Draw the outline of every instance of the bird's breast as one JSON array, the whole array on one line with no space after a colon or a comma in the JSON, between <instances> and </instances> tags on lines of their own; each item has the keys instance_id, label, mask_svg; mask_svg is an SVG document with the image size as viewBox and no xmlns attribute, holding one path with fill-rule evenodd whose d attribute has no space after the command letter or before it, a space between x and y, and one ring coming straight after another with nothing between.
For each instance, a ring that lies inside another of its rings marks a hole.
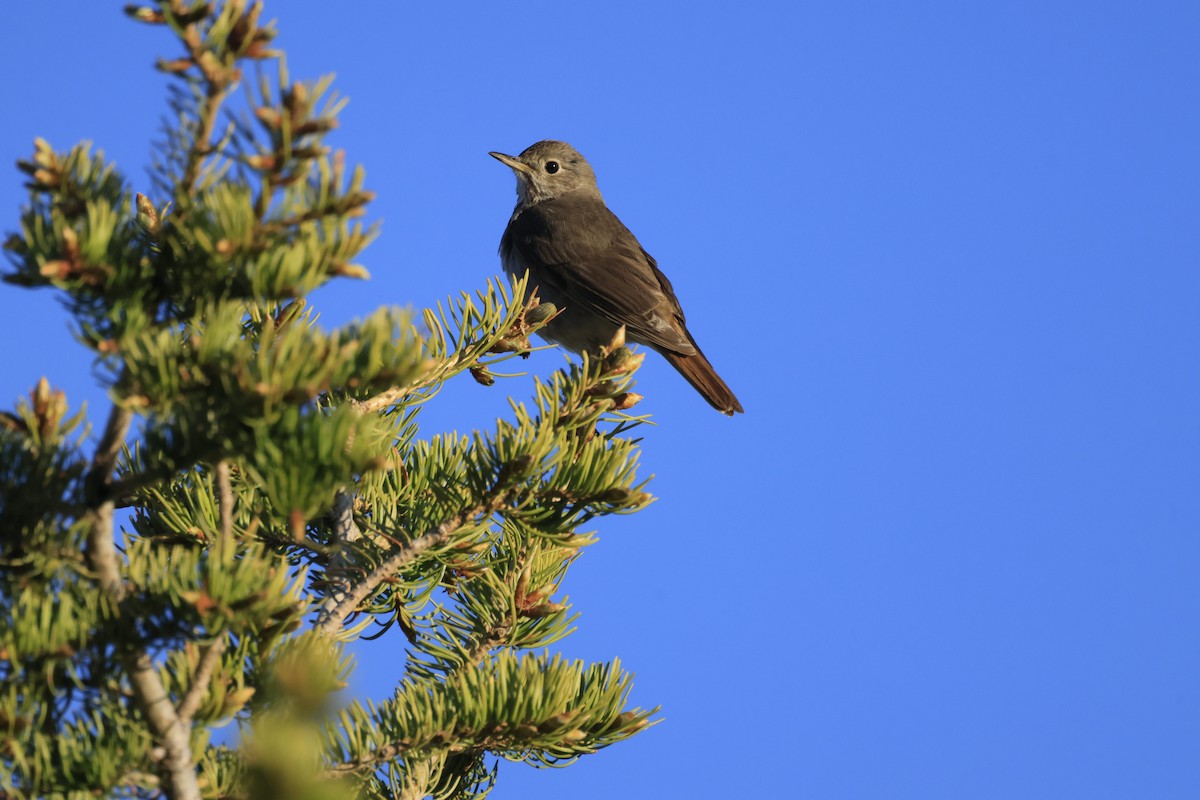
<instances>
[{"instance_id":1,"label":"bird's breast","mask_svg":"<svg viewBox=\"0 0 1200 800\"><path fill-rule=\"evenodd\" d=\"M559 316L539 332L542 337L575 352L592 351L609 343L616 332L617 326L611 320L590 311L584 303L570 297L556 286L561 280L555 281L553 275L544 275L543 271L570 268L563 265L548 266L529 263L521 257L519 249L513 244L511 235L506 233L499 249L503 268L513 278L523 277L528 271L529 278L526 290L526 301L536 291L540 301L551 303L560 311Z\"/></svg>"}]
</instances>

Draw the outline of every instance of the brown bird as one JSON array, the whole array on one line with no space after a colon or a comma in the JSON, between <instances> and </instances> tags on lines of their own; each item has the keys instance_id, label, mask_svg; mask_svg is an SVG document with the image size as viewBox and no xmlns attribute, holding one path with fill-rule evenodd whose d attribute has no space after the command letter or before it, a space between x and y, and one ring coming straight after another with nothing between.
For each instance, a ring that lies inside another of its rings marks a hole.
<instances>
[{"instance_id":1,"label":"brown bird","mask_svg":"<svg viewBox=\"0 0 1200 800\"><path fill-rule=\"evenodd\" d=\"M516 173L518 201L501 241L499 253L505 270L516 277L529 271L529 291L537 290L541 299L552 303L563 312L542 330L545 337L575 352L594 351L610 342L620 326L625 325L627 341L643 344L662 354L713 407L727 415L744 411L740 403L703 354L686 327L684 313L666 276L626 226L608 209L597 187L595 174L583 156L565 142L549 140L536 143L515 157L496 152L489 153Z\"/></svg>"}]
</instances>

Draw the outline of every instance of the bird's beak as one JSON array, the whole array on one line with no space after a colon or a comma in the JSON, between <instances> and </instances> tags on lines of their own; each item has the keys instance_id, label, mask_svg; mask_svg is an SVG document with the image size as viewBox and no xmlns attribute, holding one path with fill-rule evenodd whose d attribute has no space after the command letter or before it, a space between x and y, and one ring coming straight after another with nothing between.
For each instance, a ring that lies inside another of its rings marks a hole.
<instances>
[{"instance_id":1,"label":"bird's beak","mask_svg":"<svg viewBox=\"0 0 1200 800\"><path fill-rule=\"evenodd\" d=\"M499 152L489 152L489 155L508 166L520 175L529 176L532 172L532 168L520 161L516 158Z\"/></svg>"}]
</instances>

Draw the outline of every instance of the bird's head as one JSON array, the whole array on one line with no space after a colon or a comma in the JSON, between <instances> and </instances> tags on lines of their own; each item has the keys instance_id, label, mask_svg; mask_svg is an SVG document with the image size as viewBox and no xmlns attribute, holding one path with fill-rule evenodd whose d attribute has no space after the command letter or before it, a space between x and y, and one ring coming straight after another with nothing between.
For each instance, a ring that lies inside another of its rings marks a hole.
<instances>
[{"instance_id":1,"label":"bird's head","mask_svg":"<svg viewBox=\"0 0 1200 800\"><path fill-rule=\"evenodd\" d=\"M554 140L545 140L532 145L515 157L494 151L489 154L511 168L517 176L517 191L520 205L528 205L574 192L583 191L599 195L594 172L582 155L567 143Z\"/></svg>"}]
</instances>

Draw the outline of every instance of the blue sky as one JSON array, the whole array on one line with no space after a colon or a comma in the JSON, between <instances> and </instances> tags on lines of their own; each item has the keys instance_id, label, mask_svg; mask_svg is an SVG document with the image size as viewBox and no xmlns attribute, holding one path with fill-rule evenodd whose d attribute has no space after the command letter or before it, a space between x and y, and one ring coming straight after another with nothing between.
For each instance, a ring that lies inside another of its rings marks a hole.
<instances>
[{"instance_id":1,"label":"blue sky","mask_svg":"<svg viewBox=\"0 0 1200 800\"><path fill-rule=\"evenodd\" d=\"M644 467L660 500L646 512L601 523L601 539L572 570L566 589L583 617L561 651L590 661L618 657L637 674L634 702L663 706L663 725L563 771L504 765L495 797L1188 798L1200 796L1200 500L1200 323L1199 4L1090 2L724 3L344 4L274 1L266 12L278 18L293 77L338 73L337 88L352 98L334 142L365 167L384 235L364 254L371 282L340 281L313 296L327 325L364 315L382 303L424 307L498 272L496 246L514 200L512 174L485 153L518 151L542 137L569 140L591 160L607 200L673 280L695 335L748 412L730 421L710 409L659 357L649 356L638 386L659 425L645 432ZM1 161L25 157L39 134L61 149L88 137L115 159L140 190L165 93L152 59L171 52L164 32L123 21L119 3L14 4L0 29ZM0 287L0 334L6 342L0 400L9 405L44 374L102 419L105 400L52 295ZM486 425L529 390L529 377L483 389L464 377L426 415L427 432ZM361 651L362 694L389 694L401 638ZM5 231L15 227L21 180L13 168L0 186ZM549 374L564 357L550 350L526 362L532 373Z\"/></svg>"}]
</instances>

